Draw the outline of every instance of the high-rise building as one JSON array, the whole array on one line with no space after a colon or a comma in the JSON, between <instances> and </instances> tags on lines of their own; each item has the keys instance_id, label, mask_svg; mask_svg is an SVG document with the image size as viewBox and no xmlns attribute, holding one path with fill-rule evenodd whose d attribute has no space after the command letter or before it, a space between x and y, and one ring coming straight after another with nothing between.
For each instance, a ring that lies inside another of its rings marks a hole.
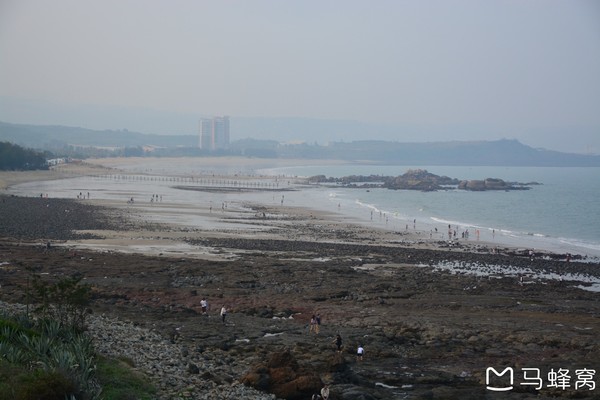
<instances>
[{"instance_id":1,"label":"high-rise building","mask_svg":"<svg viewBox=\"0 0 600 400\"><path fill-rule=\"evenodd\" d=\"M229 146L229 116L224 116L222 117L214 117L210 119L201 119L199 122L199 144L202 149L212 150L225 149Z\"/></svg>"}]
</instances>

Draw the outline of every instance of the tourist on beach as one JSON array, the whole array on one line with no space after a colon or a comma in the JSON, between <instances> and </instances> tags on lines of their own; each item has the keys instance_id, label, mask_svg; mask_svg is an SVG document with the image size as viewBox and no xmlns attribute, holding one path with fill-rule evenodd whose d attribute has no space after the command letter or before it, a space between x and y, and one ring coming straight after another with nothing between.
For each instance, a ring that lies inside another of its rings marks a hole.
<instances>
[{"instance_id":1,"label":"tourist on beach","mask_svg":"<svg viewBox=\"0 0 600 400\"><path fill-rule=\"evenodd\" d=\"M327 384L325 384L321 390L321 396L323 400L328 400L329 398L329 385Z\"/></svg>"},{"instance_id":2,"label":"tourist on beach","mask_svg":"<svg viewBox=\"0 0 600 400\"><path fill-rule=\"evenodd\" d=\"M338 353L339 352L341 352L342 346L342 339L340 335L341 334L337 334L335 339L334 340L335 345L336 345Z\"/></svg>"},{"instance_id":3,"label":"tourist on beach","mask_svg":"<svg viewBox=\"0 0 600 400\"><path fill-rule=\"evenodd\" d=\"M357 351L357 360L362 361L363 359L364 352L364 348L359 344Z\"/></svg>"},{"instance_id":4,"label":"tourist on beach","mask_svg":"<svg viewBox=\"0 0 600 400\"><path fill-rule=\"evenodd\" d=\"M317 327L316 318L314 314L313 314L310 320L309 327L309 333L312 333L314 330L316 334L317 333L319 333L315 331L317 330L316 325Z\"/></svg>"},{"instance_id":5,"label":"tourist on beach","mask_svg":"<svg viewBox=\"0 0 600 400\"><path fill-rule=\"evenodd\" d=\"M222 319L222 323L225 324L226 314L227 316L227 310L224 304L221 309L220 314Z\"/></svg>"},{"instance_id":6,"label":"tourist on beach","mask_svg":"<svg viewBox=\"0 0 600 400\"><path fill-rule=\"evenodd\" d=\"M208 302L205 297L200 302L202 313L202 314L206 315L208 311Z\"/></svg>"},{"instance_id":7,"label":"tourist on beach","mask_svg":"<svg viewBox=\"0 0 600 400\"><path fill-rule=\"evenodd\" d=\"M318 334L320 330L321 321L321 317L319 313L317 313L315 318L316 320L316 333Z\"/></svg>"}]
</instances>

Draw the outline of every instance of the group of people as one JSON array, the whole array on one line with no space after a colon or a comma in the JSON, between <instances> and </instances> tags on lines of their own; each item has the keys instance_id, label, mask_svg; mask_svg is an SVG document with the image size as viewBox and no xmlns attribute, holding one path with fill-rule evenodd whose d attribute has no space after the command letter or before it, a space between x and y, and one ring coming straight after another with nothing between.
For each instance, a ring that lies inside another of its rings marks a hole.
<instances>
[{"instance_id":1,"label":"group of people","mask_svg":"<svg viewBox=\"0 0 600 400\"><path fill-rule=\"evenodd\" d=\"M329 400L329 385L325 384L323 388L321 389L320 394L313 394L312 400ZM341 335L337 334L333 342L335 344L338 354L342 352L343 345L343 341ZM365 351L363 346L359 343L356 354L357 358L357 361L362 361L364 356Z\"/></svg>"},{"instance_id":2,"label":"group of people","mask_svg":"<svg viewBox=\"0 0 600 400\"><path fill-rule=\"evenodd\" d=\"M203 297L200 303L202 314L208 316L208 312L210 307L206 297ZM228 311L225 305L224 304L221 308L220 312L220 316L223 324L227 323L226 322L226 318Z\"/></svg>"},{"instance_id":3,"label":"group of people","mask_svg":"<svg viewBox=\"0 0 600 400\"><path fill-rule=\"evenodd\" d=\"M321 321L321 317L319 313L317 313L312 315L309 325L309 334L312 333L318 334L320 330ZM332 342L335 344L338 354L342 352L343 344L342 336L338 333ZM357 360L362 361L364 353L364 347L360 343L357 349Z\"/></svg>"},{"instance_id":4,"label":"group of people","mask_svg":"<svg viewBox=\"0 0 600 400\"><path fill-rule=\"evenodd\" d=\"M337 348L337 352L340 353L342 352L343 342L343 341L340 334L337 334L333 342ZM357 354L356 352L358 362L363 360L364 352L365 352L364 348L361 343L360 345L359 343L357 350Z\"/></svg>"}]
</instances>

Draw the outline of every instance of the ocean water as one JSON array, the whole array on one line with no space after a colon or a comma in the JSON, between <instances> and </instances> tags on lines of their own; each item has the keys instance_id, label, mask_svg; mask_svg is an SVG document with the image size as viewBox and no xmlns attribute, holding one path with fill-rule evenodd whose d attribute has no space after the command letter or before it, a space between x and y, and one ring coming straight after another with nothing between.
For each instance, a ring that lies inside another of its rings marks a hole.
<instances>
[{"instance_id":1,"label":"ocean water","mask_svg":"<svg viewBox=\"0 0 600 400\"><path fill-rule=\"evenodd\" d=\"M598 256L600 252L600 168L506 167L460 167L434 166L426 167L342 165L334 166L289 167L260 171L264 173L291 176L311 176L321 174L333 177L352 175L401 175L411 168L427 169L431 173L462 179L484 179L488 177L520 182L537 182L541 184L532 186L530 190L473 192L458 190L450 190L431 192L379 189L350 189L332 186L320 194L339 212L379 225L384 224L394 230L416 229L424 232L424 238L433 230L432 237L447 238L448 224L460 233L469 230L471 240L476 240L476 232L479 231L480 240L525 247Z\"/></svg>"},{"instance_id":2,"label":"ocean water","mask_svg":"<svg viewBox=\"0 0 600 400\"><path fill-rule=\"evenodd\" d=\"M328 212L343 220L400 232L410 230L417 232L425 239L447 239L448 225L461 237L462 232L469 231L471 242L477 240L529 249L538 249L600 257L600 168L476 167L447 167L441 166L419 167L435 174L461 179L499 178L509 181L542 183L524 191L507 191L470 192L458 190L448 190L433 192L379 189L352 189L335 186L304 186L301 190L281 192L213 192L182 190L176 186L225 186L239 184L237 174L250 174L254 184L273 189L286 189L293 185L293 177L319 175L338 177L349 175L401 175L412 167L400 166L351 165L286 167L253 170L242 165L224 166L208 169L188 158L176 163L171 160L149 159L141 164L124 164L118 167L140 175L135 179L116 179L112 177L77 177L55 181L35 182L14 186L9 191L17 195L38 196L43 193L53 197L76 198L77 194L90 192L93 199L126 200L132 197L148 206L152 195L157 195L170 204L192 205L202 209L218 209L224 203L240 207L246 202L257 202L277 206L284 200L286 206L308 207ZM180 177L216 174L214 178L199 182ZM191 214L179 222L196 225L204 223Z\"/></svg>"}]
</instances>

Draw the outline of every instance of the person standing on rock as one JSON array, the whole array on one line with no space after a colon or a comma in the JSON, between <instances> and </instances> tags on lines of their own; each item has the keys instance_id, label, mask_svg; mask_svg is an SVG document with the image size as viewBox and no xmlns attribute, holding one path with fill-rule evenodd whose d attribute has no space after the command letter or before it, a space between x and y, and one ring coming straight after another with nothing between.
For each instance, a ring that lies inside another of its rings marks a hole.
<instances>
[{"instance_id":1,"label":"person standing on rock","mask_svg":"<svg viewBox=\"0 0 600 400\"><path fill-rule=\"evenodd\" d=\"M340 335L341 334L337 334L335 339L334 340L335 345L336 345L338 353L339 352L341 352L342 346L342 339Z\"/></svg>"},{"instance_id":2,"label":"person standing on rock","mask_svg":"<svg viewBox=\"0 0 600 400\"><path fill-rule=\"evenodd\" d=\"M364 353L364 348L359 344L357 351L357 360L362 362Z\"/></svg>"},{"instance_id":3,"label":"person standing on rock","mask_svg":"<svg viewBox=\"0 0 600 400\"><path fill-rule=\"evenodd\" d=\"M319 334L321 322L321 317L319 313L317 313L315 317L316 325L315 324L316 334Z\"/></svg>"},{"instance_id":4,"label":"person standing on rock","mask_svg":"<svg viewBox=\"0 0 600 400\"><path fill-rule=\"evenodd\" d=\"M313 314L310 320L309 327L309 334L315 331L315 333L319 333L315 330L317 330L316 325L317 327L316 318L314 314Z\"/></svg>"},{"instance_id":5,"label":"person standing on rock","mask_svg":"<svg viewBox=\"0 0 600 400\"><path fill-rule=\"evenodd\" d=\"M208 302L204 296L200 303L203 316L204 315L206 315L208 311Z\"/></svg>"},{"instance_id":6,"label":"person standing on rock","mask_svg":"<svg viewBox=\"0 0 600 400\"><path fill-rule=\"evenodd\" d=\"M224 304L221 309L220 314L222 319L222 323L225 324L226 317L227 313L227 310Z\"/></svg>"}]
</instances>

